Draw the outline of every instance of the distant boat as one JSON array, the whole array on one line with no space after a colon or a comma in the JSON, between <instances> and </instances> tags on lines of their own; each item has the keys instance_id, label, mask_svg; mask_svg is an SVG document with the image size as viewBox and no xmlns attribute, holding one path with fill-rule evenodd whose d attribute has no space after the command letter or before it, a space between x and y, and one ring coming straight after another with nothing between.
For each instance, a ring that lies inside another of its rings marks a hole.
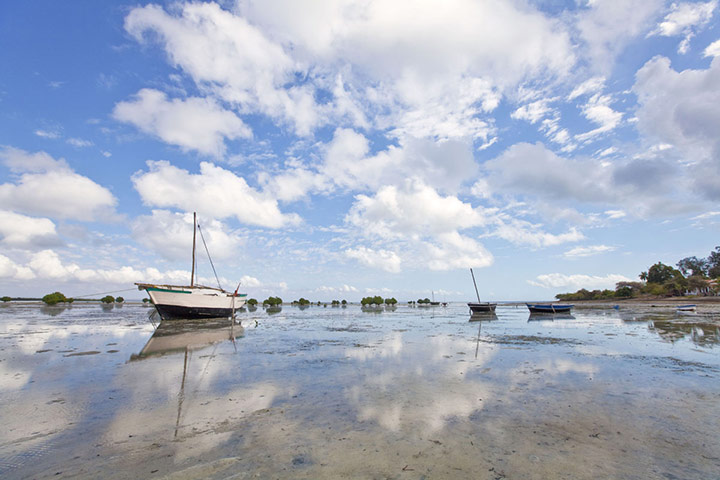
<instances>
[{"instance_id":1,"label":"distant boat","mask_svg":"<svg viewBox=\"0 0 720 480\"><path fill-rule=\"evenodd\" d=\"M138 290L146 290L159 315L164 319L197 319L206 318L229 317L233 315L235 311L244 305L246 300L247 294L238 294L237 290L233 293L225 291L218 284L218 288L204 286L195 284L195 261L196 233L198 229L196 214L193 212L193 244L191 277L189 286L137 283Z\"/></svg>"},{"instance_id":2,"label":"distant boat","mask_svg":"<svg viewBox=\"0 0 720 480\"><path fill-rule=\"evenodd\" d=\"M551 304L526 304L528 308L531 313L561 313L570 312L574 305L568 304Z\"/></svg>"},{"instance_id":3,"label":"distant boat","mask_svg":"<svg viewBox=\"0 0 720 480\"><path fill-rule=\"evenodd\" d=\"M692 312L696 311L696 305L694 304L688 304L686 305L680 305L676 307L677 312L678 311L687 312Z\"/></svg>"},{"instance_id":4,"label":"distant boat","mask_svg":"<svg viewBox=\"0 0 720 480\"><path fill-rule=\"evenodd\" d=\"M468 302L467 304L470 309L471 314L494 312L496 308L497 304L495 303L484 302L480 302L480 298L472 268L470 268L471 274L476 292L478 302Z\"/></svg>"},{"instance_id":5,"label":"distant boat","mask_svg":"<svg viewBox=\"0 0 720 480\"><path fill-rule=\"evenodd\" d=\"M436 306L440 305L440 303L439 301L435 301L434 296L434 291L432 291L432 301L430 303L431 306Z\"/></svg>"}]
</instances>

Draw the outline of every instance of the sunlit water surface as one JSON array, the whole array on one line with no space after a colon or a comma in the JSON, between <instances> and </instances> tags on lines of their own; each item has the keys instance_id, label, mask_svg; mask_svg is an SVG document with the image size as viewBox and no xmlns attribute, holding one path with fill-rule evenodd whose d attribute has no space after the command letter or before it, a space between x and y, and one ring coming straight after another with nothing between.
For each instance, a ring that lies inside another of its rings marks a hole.
<instances>
[{"instance_id":1,"label":"sunlit water surface","mask_svg":"<svg viewBox=\"0 0 720 480\"><path fill-rule=\"evenodd\" d=\"M720 474L720 312L703 306L697 314L683 315L668 307L575 308L572 316L530 317L525 306L498 306L497 316L471 319L464 304L427 308L400 306L393 310L363 311L359 308L285 307L278 313L240 311L241 326L225 321L200 329L163 323L157 330L150 308L139 305L105 308L95 304L56 307L11 303L0 307L0 478L84 477L89 478L340 478L717 478Z\"/></svg>"}]
</instances>

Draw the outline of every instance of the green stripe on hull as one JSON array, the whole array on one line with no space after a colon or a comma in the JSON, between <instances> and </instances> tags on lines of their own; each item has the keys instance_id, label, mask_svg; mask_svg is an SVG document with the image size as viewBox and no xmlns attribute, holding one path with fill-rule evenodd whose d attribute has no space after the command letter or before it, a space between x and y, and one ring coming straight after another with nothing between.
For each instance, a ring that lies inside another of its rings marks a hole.
<instances>
[{"instance_id":1,"label":"green stripe on hull","mask_svg":"<svg viewBox=\"0 0 720 480\"><path fill-rule=\"evenodd\" d=\"M191 294L191 292L178 290L166 289L155 287L149 287L145 289L148 291L154 291L163 292L174 293Z\"/></svg>"}]
</instances>

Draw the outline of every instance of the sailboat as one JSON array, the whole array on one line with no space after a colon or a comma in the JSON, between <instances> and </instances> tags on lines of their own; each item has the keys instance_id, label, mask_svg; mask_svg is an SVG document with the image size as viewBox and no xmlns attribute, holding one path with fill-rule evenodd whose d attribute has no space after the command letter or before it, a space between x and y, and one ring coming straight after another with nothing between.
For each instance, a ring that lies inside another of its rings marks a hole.
<instances>
[{"instance_id":1,"label":"sailboat","mask_svg":"<svg viewBox=\"0 0 720 480\"><path fill-rule=\"evenodd\" d=\"M195 266L196 234L198 229L197 216L194 211L193 216L193 243L191 276L189 286L170 285L141 283L135 283L139 290L145 290L148 294L158 313L162 319L193 319L227 317L233 316L235 311L245 304L247 295L237 293L237 288L234 293L228 292L221 288L218 280L218 288L199 285L195 284Z\"/></svg>"},{"instance_id":2,"label":"sailboat","mask_svg":"<svg viewBox=\"0 0 720 480\"><path fill-rule=\"evenodd\" d=\"M467 304L471 311L471 314L485 313L494 312L496 308L497 304L495 303L484 302L480 302L480 298L472 268L470 268L474 286L476 291L478 302L469 302Z\"/></svg>"}]
</instances>

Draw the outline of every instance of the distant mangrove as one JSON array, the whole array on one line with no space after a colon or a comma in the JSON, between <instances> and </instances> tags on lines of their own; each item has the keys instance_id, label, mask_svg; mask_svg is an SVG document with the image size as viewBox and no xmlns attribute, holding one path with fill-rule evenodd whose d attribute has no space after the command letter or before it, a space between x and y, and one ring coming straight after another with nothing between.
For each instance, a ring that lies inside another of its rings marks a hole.
<instances>
[{"instance_id":1,"label":"distant mangrove","mask_svg":"<svg viewBox=\"0 0 720 480\"><path fill-rule=\"evenodd\" d=\"M365 297L361 299L361 305L364 306L374 305L379 306L383 304L389 305L393 305L397 304L397 300L394 298L390 298L384 299L380 296L368 296L370 297Z\"/></svg>"},{"instance_id":2,"label":"distant mangrove","mask_svg":"<svg viewBox=\"0 0 720 480\"><path fill-rule=\"evenodd\" d=\"M43 296L42 299L43 302L48 305L54 305L60 303L71 303L75 300L72 298L68 298L60 292L56 292Z\"/></svg>"},{"instance_id":3,"label":"distant mangrove","mask_svg":"<svg viewBox=\"0 0 720 480\"><path fill-rule=\"evenodd\" d=\"M273 307L282 305L283 301L280 297L276 297L270 296L270 297L263 301L262 304L264 306L268 306Z\"/></svg>"}]
</instances>

